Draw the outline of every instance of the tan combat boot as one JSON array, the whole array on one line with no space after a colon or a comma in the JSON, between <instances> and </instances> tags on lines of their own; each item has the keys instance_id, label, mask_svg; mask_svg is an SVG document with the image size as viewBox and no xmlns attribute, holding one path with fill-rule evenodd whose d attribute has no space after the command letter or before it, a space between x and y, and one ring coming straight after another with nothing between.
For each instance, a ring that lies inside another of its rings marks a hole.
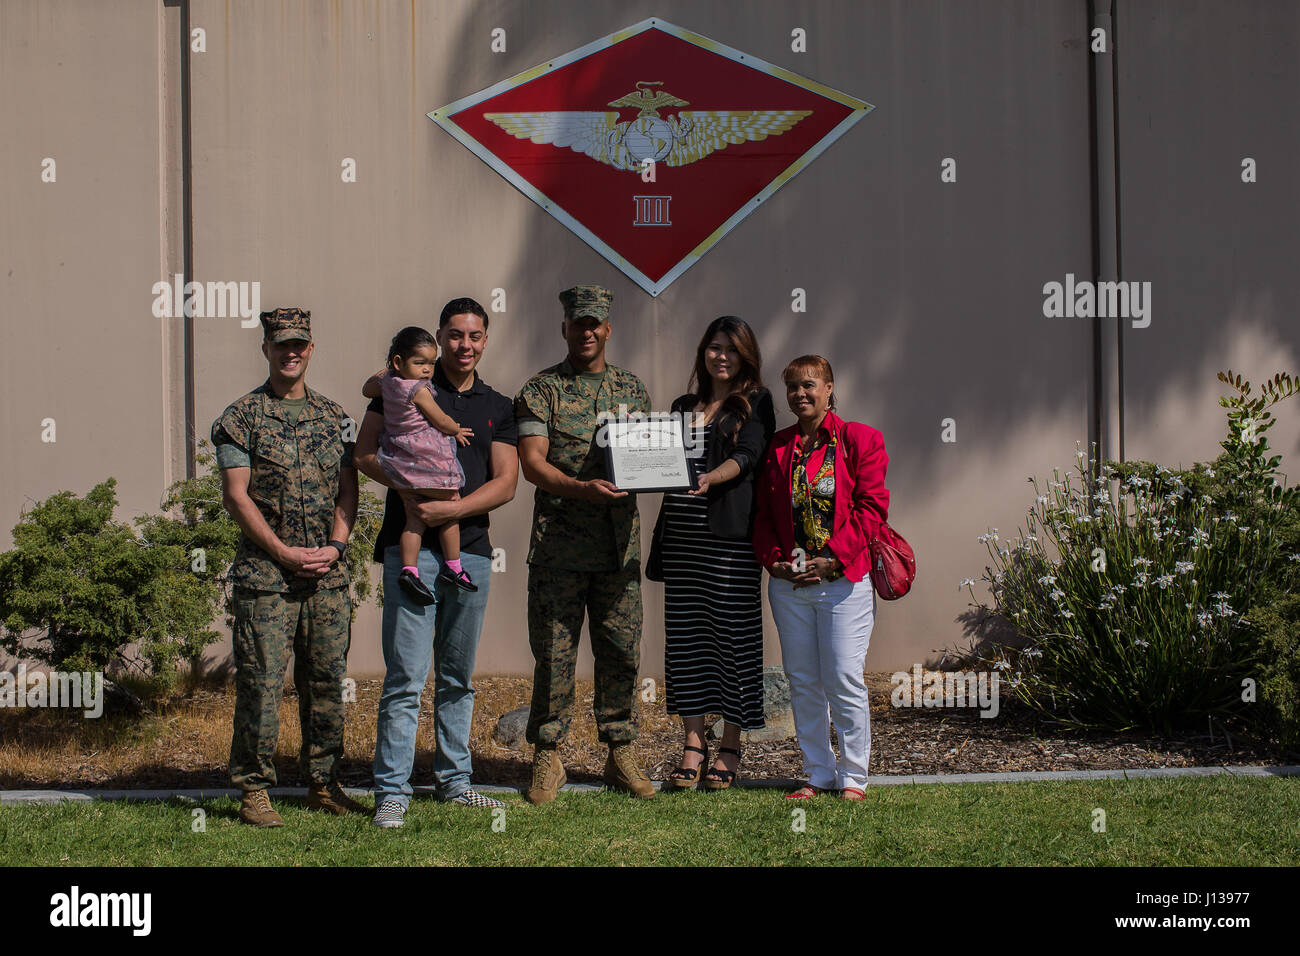
<instances>
[{"instance_id":1,"label":"tan combat boot","mask_svg":"<svg viewBox=\"0 0 1300 956\"><path fill-rule=\"evenodd\" d=\"M343 815L350 812L356 813L369 814L369 810L346 795L337 782L323 783L314 780L309 786L306 803L307 807L314 810L323 810L336 815Z\"/></svg>"},{"instance_id":2,"label":"tan combat boot","mask_svg":"<svg viewBox=\"0 0 1300 956\"><path fill-rule=\"evenodd\" d=\"M555 799L560 788L566 783L567 777L556 748L546 748L538 746L534 751L532 783L525 793L525 798L530 804L539 805L547 803Z\"/></svg>"},{"instance_id":3,"label":"tan combat boot","mask_svg":"<svg viewBox=\"0 0 1300 956\"><path fill-rule=\"evenodd\" d=\"M611 789L629 793L639 798L647 799L655 796L654 786L642 769L635 757L631 743L610 744L608 757L604 772L604 782Z\"/></svg>"},{"instance_id":4,"label":"tan combat boot","mask_svg":"<svg viewBox=\"0 0 1300 956\"><path fill-rule=\"evenodd\" d=\"M240 818L244 823L263 828L271 828L283 826L283 821L279 814L272 808L266 789L259 789L243 792L239 813Z\"/></svg>"}]
</instances>

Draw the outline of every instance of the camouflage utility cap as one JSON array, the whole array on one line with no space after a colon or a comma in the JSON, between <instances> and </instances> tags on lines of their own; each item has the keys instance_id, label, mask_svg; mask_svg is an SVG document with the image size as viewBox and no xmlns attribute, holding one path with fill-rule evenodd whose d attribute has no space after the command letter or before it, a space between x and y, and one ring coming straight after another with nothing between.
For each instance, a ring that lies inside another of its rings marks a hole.
<instances>
[{"instance_id":1,"label":"camouflage utility cap","mask_svg":"<svg viewBox=\"0 0 1300 956\"><path fill-rule=\"evenodd\" d=\"M312 341L310 326L310 311L297 308L279 308L271 311L265 311L260 314L260 320L264 329L265 339L273 344L293 340Z\"/></svg>"},{"instance_id":2,"label":"camouflage utility cap","mask_svg":"<svg viewBox=\"0 0 1300 956\"><path fill-rule=\"evenodd\" d=\"M608 320L610 307L613 299L613 292L596 285L577 285L558 294L564 309L566 319L589 316L603 322Z\"/></svg>"}]
</instances>

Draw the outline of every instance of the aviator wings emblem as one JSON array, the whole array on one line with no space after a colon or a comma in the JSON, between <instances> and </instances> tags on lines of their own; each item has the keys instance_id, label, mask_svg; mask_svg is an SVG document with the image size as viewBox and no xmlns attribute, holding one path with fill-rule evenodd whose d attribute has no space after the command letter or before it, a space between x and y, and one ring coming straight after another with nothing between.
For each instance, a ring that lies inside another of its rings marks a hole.
<instances>
[{"instance_id":1,"label":"aviator wings emblem","mask_svg":"<svg viewBox=\"0 0 1300 956\"><path fill-rule=\"evenodd\" d=\"M614 107L636 107L640 112L634 120L618 123L618 112L576 111L484 113L483 117L517 138L573 150L620 170L640 170L646 159L669 166L683 166L695 162L728 145L760 140L784 133L811 114L812 110L764 110L680 111L666 119L660 116L659 109L683 107L690 103L655 87L664 85L662 81L638 81L637 90L607 104Z\"/></svg>"}]
</instances>

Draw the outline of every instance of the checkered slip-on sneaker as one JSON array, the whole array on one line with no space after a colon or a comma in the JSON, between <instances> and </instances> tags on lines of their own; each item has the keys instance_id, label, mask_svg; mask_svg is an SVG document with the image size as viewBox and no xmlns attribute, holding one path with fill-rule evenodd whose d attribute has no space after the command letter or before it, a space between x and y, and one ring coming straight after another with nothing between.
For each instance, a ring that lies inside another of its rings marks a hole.
<instances>
[{"instance_id":1,"label":"checkered slip-on sneaker","mask_svg":"<svg viewBox=\"0 0 1300 956\"><path fill-rule=\"evenodd\" d=\"M380 828L394 828L403 826L406 809L401 803L395 800L384 800L376 810L373 820L373 825Z\"/></svg>"},{"instance_id":2,"label":"checkered slip-on sneaker","mask_svg":"<svg viewBox=\"0 0 1300 956\"><path fill-rule=\"evenodd\" d=\"M482 795L471 788L459 794L448 802L474 807L498 808L507 806L504 802Z\"/></svg>"}]
</instances>

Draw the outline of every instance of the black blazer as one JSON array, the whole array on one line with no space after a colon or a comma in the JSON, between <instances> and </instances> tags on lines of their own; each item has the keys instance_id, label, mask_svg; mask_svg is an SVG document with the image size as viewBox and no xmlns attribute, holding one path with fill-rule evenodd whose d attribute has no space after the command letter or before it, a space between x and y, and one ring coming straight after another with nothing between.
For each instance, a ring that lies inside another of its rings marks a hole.
<instances>
[{"instance_id":1,"label":"black blazer","mask_svg":"<svg viewBox=\"0 0 1300 956\"><path fill-rule=\"evenodd\" d=\"M730 437L736 419L732 413L723 413L715 418L706 450L706 471L712 471L729 458L735 458L740 467L740 474L730 481L710 487L707 493L709 530L719 537L737 540L751 540L755 508L754 484L758 467L762 462L775 430L775 416L771 392L761 387L747 395L751 405L751 415L732 441ZM645 574L648 579L662 582L662 552L663 511L662 507L655 527ZM695 406L691 395L682 395L672 403L672 412L688 412Z\"/></svg>"}]
</instances>

